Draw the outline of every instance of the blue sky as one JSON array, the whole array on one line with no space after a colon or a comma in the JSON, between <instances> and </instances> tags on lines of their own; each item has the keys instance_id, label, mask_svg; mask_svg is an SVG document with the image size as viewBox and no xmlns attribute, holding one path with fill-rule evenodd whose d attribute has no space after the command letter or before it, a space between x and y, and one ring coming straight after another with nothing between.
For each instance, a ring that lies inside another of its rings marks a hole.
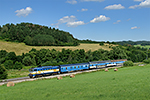
<instances>
[{"instance_id":1,"label":"blue sky","mask_svg":"<svg viewBox=\"0 0 150 100\"><path fill-rule=\"evenodd\" d=\"M17 23L26 22L43 25L50 27L55 28L69 32L76 38L81 39L88 39L98 41L114 41L131 40L136 41L141 40L145 40L150 41L150 0L0 0L0 22L1 26L6 24L8 23L12 23L16 24Z\"/></svg>"}]
</instances>

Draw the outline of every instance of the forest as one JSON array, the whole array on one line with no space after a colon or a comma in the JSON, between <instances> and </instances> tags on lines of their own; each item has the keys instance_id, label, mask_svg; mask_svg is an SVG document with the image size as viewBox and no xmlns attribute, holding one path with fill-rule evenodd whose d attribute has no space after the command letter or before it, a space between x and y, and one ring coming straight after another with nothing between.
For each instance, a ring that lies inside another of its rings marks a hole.
<instances>
[{"instance_id":1,"label":"forest","mask_svg":"<svg viewBox=\"0 0 150 100\"><path fill-rule=\"evenodd\" d=\"M124 45L129 45L127 44L134 45L142 45L140 46L150 45L150 41L134 41L128 40L130 41L122 41L116 42L117 44Z\"/></svg>"},{"instance_id":2,"label":"forest","mask_svg":"<svg viewBox=\"0 0 150 100\"><path fill-rule=\"evenodd\" d=\"M68 32L63 31L58 29L53 28L30 23L22 23L14 25L12 22L11 24L7 24L2 26L2 28L0 25L0 39L2 40L14 42L23 42L27 45L34 46L75 46L79 45L79 42Z\"/></svg>"}]
</instances>

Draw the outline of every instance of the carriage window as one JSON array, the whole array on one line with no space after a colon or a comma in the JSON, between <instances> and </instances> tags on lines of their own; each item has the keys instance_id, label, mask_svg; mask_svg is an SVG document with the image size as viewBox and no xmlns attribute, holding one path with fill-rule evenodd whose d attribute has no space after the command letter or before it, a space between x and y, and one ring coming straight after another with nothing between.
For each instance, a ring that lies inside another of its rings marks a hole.
<instances>
[{"instance_id":1,"label":"carriage window","mask_svg":"<svg viewBox=\"0 0 150 100\"><path fill-rule=\"evenodd\" d=\"M37 71L37 69L34 69L34 71Z\"/></svg>"}]
</instances>

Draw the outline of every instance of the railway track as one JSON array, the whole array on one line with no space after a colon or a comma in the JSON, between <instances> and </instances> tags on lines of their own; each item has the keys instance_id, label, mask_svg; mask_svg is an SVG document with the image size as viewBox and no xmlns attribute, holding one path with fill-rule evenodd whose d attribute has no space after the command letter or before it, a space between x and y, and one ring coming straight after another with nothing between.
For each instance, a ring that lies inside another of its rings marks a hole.
<instances>
[{"instance_id":1,"label":"railway track","mask_svg":"<svg viewBox=\"0 0 150 100\"><path fill-rule=\"evenodd\" d=\"M9 82L20 83L21 82L28 81L32 81L42 79L47 79L56 78L60 76L65 77L66 76L70 76L72 74L78 74L86 72L89 72L98 71L98 70L106 68L107 67L103 67L103 68L96 69L92 69L80 71L65 73L61 74L57 74L49 76L34 78L24 77L11 79L1 80L0 85L0 86L8 83ZM118 68L123 66L117 66L115 67L108 67L108 69L113 68Z\"/></svg>"}]
</instances>

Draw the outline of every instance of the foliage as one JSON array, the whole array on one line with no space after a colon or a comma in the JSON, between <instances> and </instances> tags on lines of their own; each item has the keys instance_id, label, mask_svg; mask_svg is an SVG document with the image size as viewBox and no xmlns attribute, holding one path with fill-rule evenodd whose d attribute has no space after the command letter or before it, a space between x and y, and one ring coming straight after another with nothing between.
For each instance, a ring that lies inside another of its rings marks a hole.
<instances>
[{"instance_id":1,"label":"foliage","mask_svg":"<svg viewBox=\"0 0 150 100\"><path fill-rule=\"evenodd\" d=\"M17 61L16 61L14 65L14 69L16 69L21 70L23 67L22 63Z\"/></svg>"},{"instance_id":2,"label":"foliage","mask_svg":"<svg viewBox=\"0 0 150 100\"><path fill-rule=\"evenodd\" d=\"M6 68L1 65L0 66L0 79L6 79L8 74L7 75L7 70L5 69Z\"/></svg>"},{"instance_id":3,"label":"foliage","mask_svg":"<svg viewBox=\"0 0 150 100\"><path fill-rule=\"evenodd\" d=\"M130 45L128 44L133 45L138 45L136 44L144 46L146 45L150 45L150 41L135 41L135 42L130 40L128 41L122 41L116 42L117 44L124 45Z\"/></svg>"},{"instance_id":4,"label":"foliage","mask_svg":"<svg viewBox=\"0 0 150 100\"><path fill-rule=\"evenodd\" d=\"M8 69L13 69L13 61L11 60L6 60L4 63L5 68Z\"/></svg>"},{"instance_id":5,"label":"foliage","mask_svg":"<svg viewBox=\"0 0 150 100\"><path fill-rule=\"evenodd\" d=\"M30 56L25 56L22 61L25 66L29 66L33 64L33 62Z\"/></svg>"},{"instance_id":6,"label":"foliage","mask_svg":"<svg viewBox=\"0 0 150 100\"><path fill-rule=\"evenodd\" d=\"M17 24L15 25L11 23L12 24L7 24L2 26L4 27L1 27L0 35L1 39L8 41L19 42L24 42L25 44L33 46L33 45L38 46L50 46L54 45L59 46L63 46L67 45L68 46L75 46L79 45L78 41L68 32L62 31L54 28L52 29L51 27L43 26L35 24L29 23L23 23Z\"/></svg>"},{"instance_id":7,"label":"foliage","mask_svg":"<svg viewBox=\"0 0 150 100\"><path fill-rule=\"evenodd\" d=\"M98 45L103 46L104 44L104 42L100 42L100 44Z\"/></svg>"},{"instance_id":8,"label":"foliage","mask_svg":"<svg viewBox=\"0 0 150 100\"><path fill-rule=\"evenodd\" d=\"M133 66L134 65L132 61L127 61L123 63L123 66Z\"/></svg>"},{"instance_id":9,"label":"foliage","mask_svg":"<svg viewBox=\"0 0 150 100\"><path fill-rule=\"evenodd\" d=\"M143 60L144 63L149 64L150 64L150 58Z\"/></svg>"}]
</instances>

